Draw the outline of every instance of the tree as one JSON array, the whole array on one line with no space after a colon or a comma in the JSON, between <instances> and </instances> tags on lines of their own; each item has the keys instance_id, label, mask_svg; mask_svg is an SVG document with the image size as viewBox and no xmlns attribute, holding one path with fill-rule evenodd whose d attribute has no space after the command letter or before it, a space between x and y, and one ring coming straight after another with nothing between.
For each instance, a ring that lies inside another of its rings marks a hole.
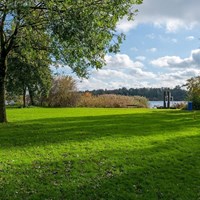
<instances>
[{"instance_id":1,"label":"tree","mask_svg":"<svg viewBox=\"0 0 200 200\"><path fill-rule=\"evenodd\" d=\"M193 103L193 108L199 110L200 110L200 76L196 76L198 77L193 77L187 80L187 82L185 86L187 87L188 91L188 100L192 101Z\"/></svg>"},{"instance_id":2,"label":"tree","mask_svg":"<svg viewBox=\"0 0 200 200\"><path fill-rule=\"evenodd\" d=\"M51 89L49 93L48 100L47 99L48 106L53 107L72 107L76 106L79 99L79 95L77 92L76 83L74 79L72 77L68 76L57 76L59 77L54 77L53 82Z\"/></svg>"},{"instance_id":3,"label":"tree","mask_svg":"<svg viewBox=\"0 0 200 200\"><path fill-rule=\"evenodd\" d=\"M21 45L11 53L8 58L8 65L6 91L10 96L23 95L23 107L26 107L26 95L27 91L29 92L30 102L31 106L35 104L35 96L37 95L38 100L42 94L47 94L51 86L51 71L49 65L52 63L48 51L43 51L36 48L32 49L32 53L26 51L26 45Z\"/></svg>"},{"instance_id":4,"label":"tree","mask_svg":"<svg viewBox=\"0 0 200 200\"><path fill-rule=\"evenodd\" d=\"M117 53L120 44L124 38L124 34L117 34L116 27L117 22L125 16L128 16L129 20L133 18L135 12L132 5L142 3L142 0L64 0L45 0L41 1L29 0L1 0L0 5L0 122L6 122L5 99L5 84L7 72L7 60L10 53L21 44L25 44L27 52L28 49L32 53L33 48L41 49L45 49L51 53L52 59L60 61L60 64L67 64L79 76L87 76L87 69L91 67L100 68L104 65L104 57L106 53L111 52ZM40 35L42 35L42 41Z\"/></svg>"},{"instance_id":5,"label":"tree","mask_svg":"<svg viewBox=\"0 0 200 200\"><path fill-rule=\"evenodd\" d=\"M181 86L177 85L179 86L174 86L176 87L171 90L172 97L173 95L173 100L175 101L179 101L186 100L187 95L187 91L186 90L181 88Z\"/></svg>"},{"instance_id":6,"label":"tree","mask_svg":"<svg viewBox=\"0 0 200 200\"><path fill-rule=\"evenodd\" d=\"M16 55L8 59L8 72L6 88L6 92L11 96L19 95L23 95L23 107L26 107L26 96L27 92L29 93L30 101L30 105L35 105L35 98L40 99L42 95L46 94L47 96L49 89L50 91L52 77L51 76L51 71L49 68L49 62L48 58L45 56L42 58L44 59L38 58L37 62L33 62L33 63L27 61L23 59L18 55Z\"/></svg>"}]
</instances>

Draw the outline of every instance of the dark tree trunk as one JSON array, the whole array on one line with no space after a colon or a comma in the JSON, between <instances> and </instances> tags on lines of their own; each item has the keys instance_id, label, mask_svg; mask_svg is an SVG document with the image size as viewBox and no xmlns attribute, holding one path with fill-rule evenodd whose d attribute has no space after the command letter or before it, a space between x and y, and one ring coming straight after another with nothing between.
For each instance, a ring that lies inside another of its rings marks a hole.
<instances>
[{"instance_id":1,"label":"dark tree trunk","mask_svg":"<svg viewBox=\"0 0 200 200\"><path fill-rule=\"evenodd\" d=\"M1 16L0 29L0 123L2 123L7 122L6 109L5 101L6 99L5 95L6 83L7 64L7 57L12 48L13 48L15 37L17 35L19 26L19 22L17 22L13 32L14 33L10 34L10 37L6 38L7 34L7 33L4 32L4 27L6 32L7 30L7 28L6 27L10 25L5 24L6 18L8 14L6 9L5 8L2 12ZM8 30L10 29L9 27Z\"/></svg>"},{"instance_id":2,"label":"dark tree trunk","mask_svg":"<svg viewBox=\"0 0 200 200\"><path fill-rule=\"evenodd\" d=\"M34 96L33 92L29 86L28 85L28 89L30 98L30 105L34 106L35 104L34 100Z\"/></svg>"},{"instance_id":3,"label":"dark tree trunk","mask_svg":"<svg viewBox=\"0 0 200 200\"><path fill-rule=\"evenodd\" d=\"M6 101L5 92L6 74L6 71L7 67L6 58L2 58L1 56L0 61L0 123L4 123L7 122L6 110L5 99Z\"/></svg>"},{"instance_id":4,"label":"dark tree trunk","mask_svg":"<svg viewBox=\"0 0 200 200\"><path fill-rule=\"evenodd\" d=\"M23 90L23 106L25 109L26 105L26 87L24 87Z\"/></svg>"}]
</instances>

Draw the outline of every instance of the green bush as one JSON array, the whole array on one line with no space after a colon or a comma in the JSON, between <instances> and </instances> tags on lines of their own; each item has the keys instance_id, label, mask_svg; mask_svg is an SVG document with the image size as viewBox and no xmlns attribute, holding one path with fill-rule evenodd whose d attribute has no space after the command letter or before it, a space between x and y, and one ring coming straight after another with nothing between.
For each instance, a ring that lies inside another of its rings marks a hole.
<instances>
[{"instance_id":1,"label":"green bush","mask_svg":"<svg viewBox=\"0 0 200 200\"><path fill-rule=\"evenodd\" d=\"M185 86L187 87L188 91L188 100L191 101L192 101L193 105L193 109L196 110L200 110L200 76L196 76L198 77L192 77L192 78L187 80L187 82Z\"/></svg>"},{"instance_id":2,"label":"green bush","mask_svg":"<svg viewBox=\"0 0 200 200\"><path fill-rule=\"evenodd\" d=\"M200 110L200 96L193 96L193 97L189 99L192 101L192 105L194 110Z\"/></svg>"}]
</instances>

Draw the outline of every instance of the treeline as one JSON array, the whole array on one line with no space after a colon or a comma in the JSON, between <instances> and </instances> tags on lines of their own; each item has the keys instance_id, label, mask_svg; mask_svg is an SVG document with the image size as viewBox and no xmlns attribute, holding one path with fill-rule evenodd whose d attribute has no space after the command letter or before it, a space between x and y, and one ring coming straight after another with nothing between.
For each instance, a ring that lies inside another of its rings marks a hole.
<instances>
[{"instance_id":1,"label":"treeline","mask_svg":"<svg viewBox=\"0 0 200 200\"><path fill-rule=\"evenodd\" d=\"M98 95L93 95L88 92L83 93L78 91L76 85L76 81L72 77L68 76L52 76L50 81L48 85L43 85L46 87L42 88L40 84L35 84L34 91L33 88L29 88L27 84L19 84L19 87L14 87L11 91L11 87L7 87L7 104L11 106L22 107L36 106L49 107L86 107L109 108L125 108L129 107L142 108L146 108L149 106L148 101L145 97L135 96L129 96L110 94Z\"/></svg>"},{"instance_id":2,"label":"treeline","mask_svg":"<svg viewBox=\"0 0 200 200\"><path fill-rule=\"evenodd\" d=\"M101 89L89 91L85 91L93 94L93 95L112 94L130 96L141 96L145 97L151 101L163 100L163 94L165 90L165 88L132 88L128 89L124 87L122 88L110 90L104 89L106 90ZM170 90L174 101L182 101L186 99L187 95L187 91L181 88L181 86L176 86L176 87Z\"/></svg>"}]
</instances>

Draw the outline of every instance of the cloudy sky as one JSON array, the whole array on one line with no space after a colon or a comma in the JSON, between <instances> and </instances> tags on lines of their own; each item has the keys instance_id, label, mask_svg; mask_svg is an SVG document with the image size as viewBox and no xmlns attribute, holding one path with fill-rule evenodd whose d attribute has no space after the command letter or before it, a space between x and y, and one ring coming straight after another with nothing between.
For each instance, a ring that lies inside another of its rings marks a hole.
<instances>
[{"instance_id":1,"label":"cloudy sky","mask_svg":"<svg viewBox=\"0 0 200 200\"><path fill-rule=\"evenodd\" d=\"M123 87L129 88L148 87L173 87L184 84L187 79L194 76L200 75L200 10L200 1L198 0L144 0L143 4L138 6L137 7L139 11L133 22L129 22L124 19L118 25L118 30L124 32L126 35L126 39L121 47L121 52L115 55L107 55L106 57L107 65L99 71L92 71L89 79L78 80L78 87L80 90L103 89L111 89Z\"/></svg>"}]
</instances>

